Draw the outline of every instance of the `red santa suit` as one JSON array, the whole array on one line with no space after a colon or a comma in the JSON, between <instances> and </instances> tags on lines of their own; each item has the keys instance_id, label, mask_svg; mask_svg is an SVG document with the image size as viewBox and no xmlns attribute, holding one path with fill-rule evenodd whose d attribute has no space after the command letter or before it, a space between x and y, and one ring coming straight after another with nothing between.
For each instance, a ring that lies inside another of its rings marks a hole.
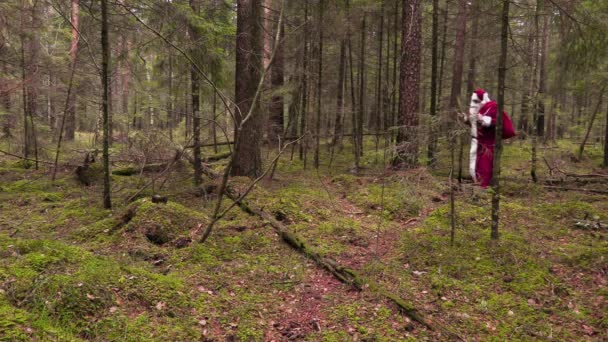
<instances>
[{"instance_id":1,"label":"red santa suit","mask_svg":"<svg viewBox=\"0 0 608 342\"><path fill-rule=\"evenodd\" d=\"M470 173L474 181L478 183L482 187L488 187L492 181L493 166L494 148L496 136L496 121L498 109L496 101L491 101L487 93L482 89L478 89L472 94L469 119L471 123L471 133L472 137L470 155ZM513 136L509 133L508 137ZM510 118L508 123L510 124Z\"/></svg>"}]
</instances>

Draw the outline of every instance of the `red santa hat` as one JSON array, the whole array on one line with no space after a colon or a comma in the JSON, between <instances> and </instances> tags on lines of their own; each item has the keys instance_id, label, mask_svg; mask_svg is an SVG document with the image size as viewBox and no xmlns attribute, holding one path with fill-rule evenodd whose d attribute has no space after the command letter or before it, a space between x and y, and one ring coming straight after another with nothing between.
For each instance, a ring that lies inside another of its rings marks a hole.
<instances>
[{"instance_id":1,"label":"red santa hat","mask_svg":"<svg viewBox=\"0 0 608 342\"><path fill-rule=\"evenodd\" d=\"M491 101L488 94L484 89L480 88L478 88L473 92L473 96L472 96L475 100L475 98L480 101L481 105L485 105L487 103Z\"/></svg>"}]
</instances>

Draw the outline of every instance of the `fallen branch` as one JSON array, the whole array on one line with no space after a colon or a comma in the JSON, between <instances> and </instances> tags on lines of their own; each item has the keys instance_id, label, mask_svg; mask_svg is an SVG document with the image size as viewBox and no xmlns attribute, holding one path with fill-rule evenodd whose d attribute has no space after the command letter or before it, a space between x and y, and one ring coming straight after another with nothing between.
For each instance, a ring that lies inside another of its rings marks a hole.
<instances>
[{"instance_id":1,"label":"fallen branch","mask_svg":"<svg viewBox=\"0 0 608 342\"><path fill-rule=\"evenodd\" d=\"M23 160L36 162L36 161L40 163L50 165L54 165L54 162L42 160L38 160L30 158L25 157L18 155L2 150L0 150L0 154L1 153L5 155ZM65 164L61 165L64 166L69 166L73 167L77 165Z\"/></svg>"},{"instance_id":2,"label":"fallen branch","mask_svg":"<svg viewBox=\"0 0 608 342\"><path fill-rule=\"evenodd\" d=\"M226 192L226 196L234 201L244 211L251 215L257 216L261 218L274 228L275 232L281 237L283 241L300 253L311 259L328 271L335 277L342 282L353 287L358 290L362 290L366 288L381 295L392 302L398 307L400 311L413 320L421 324L431 330L435 330L412 305L398 296L386 290L379 284L361 275L355 270L342 266L335 261L320 255L309 247L299 236L269 214L259 209L252 207L247 204L228 188Z\"/></svg>"}]
</instances>

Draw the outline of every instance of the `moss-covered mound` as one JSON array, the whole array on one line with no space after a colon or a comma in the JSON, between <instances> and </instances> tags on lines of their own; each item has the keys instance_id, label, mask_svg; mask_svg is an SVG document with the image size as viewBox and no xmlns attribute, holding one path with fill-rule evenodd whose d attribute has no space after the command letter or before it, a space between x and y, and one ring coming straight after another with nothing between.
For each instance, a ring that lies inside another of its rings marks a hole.
<instances>
[{"instance_id":1,"label":"moss-covered mound","mask_svg":"<svg viewBox=\"0 0 608 342\"><path fill-rule=\"evenodd\" d=\"M161 203L153 203L148 199L142 199L131 204L116 216L79 228L72 233L72 237L78 240L89 240L94 239L100 242L104 241L115 246L137 246L142 249L147 246L178 247L183 247L200 233L209 221L207 216L199 212L187 208L175 202Z\"/></svg>"},{"instance_id":2,"label":"moss-covered mound","mask_svg":"<svg viewBox=\"0 0 608 342\"><path fill-rule=\"evenodd\" d=\"M130 235L137 234L135 236L144 237L150 242L157 245L164 245L171 242L175 242L180 238L186 238L196 234L198 230L206 225L209 220L205 215L187 208L175 202L170 202L166 204L155 204L148 200L141 200L128 207L122 218L122 224L124 228L124 233Z\"/></svg>"},{"instance_id":3,"label":"moss-covered mound","mask_svg":"<svg viewBox=\"0 0 608 342\"><path fill-rule=\"evenodd\" d=\"M134 315L141 319L141 312L155 313L146 315L147 320L158 321L159 329L168 329L175 320L188 320L190 310L185 287L181 280L124 264L110 258L96 256L80 248L49 240L33 240L13 239L0 234L0 340L6 336L10 340L62 340L95 339L102 336L119 338L122 333L129 332L141 337L151 337L158 332L149 323L130 320ZM188 330L176 334L183 337L187 336Z\"/></svg>"}]
</instances>

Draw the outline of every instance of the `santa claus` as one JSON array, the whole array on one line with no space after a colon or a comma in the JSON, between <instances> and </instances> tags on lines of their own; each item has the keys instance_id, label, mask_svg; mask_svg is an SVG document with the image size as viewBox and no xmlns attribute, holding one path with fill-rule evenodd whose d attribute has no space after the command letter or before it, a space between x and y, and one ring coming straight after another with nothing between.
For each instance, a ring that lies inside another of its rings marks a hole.
<instances>
[{"instance_id":1,"label":"santa claus","mask_svg":"<svg viewBox=\"0 0 608 342\"><path fill-rule=\"evenodd\" d=\"M470 163L469 165L470 173L474 181L484 188L489 186L492 180L494 148L496 136L496 122L498 107L495 101L490 100L488 93L482 89L476 89L471 96L469 115L465 120L471 123L471 134ZM516 136L510 119L507 114L503 112L503 123L502 138L507 139Z\"/></svg>"}]
</instances>

